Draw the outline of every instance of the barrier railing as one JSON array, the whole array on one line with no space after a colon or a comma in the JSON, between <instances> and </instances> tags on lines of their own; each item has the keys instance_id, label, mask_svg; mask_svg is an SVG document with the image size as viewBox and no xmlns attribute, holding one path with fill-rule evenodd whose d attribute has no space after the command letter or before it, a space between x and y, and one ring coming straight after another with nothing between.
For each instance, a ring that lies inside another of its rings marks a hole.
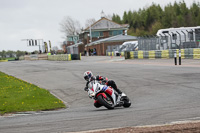
<instances>
[{"instance_id":1,"label":"barrier railing","mask_svg":"<svg viewBox=\"0 0 200 133\"><path fill-rule=\"evenodd\" d=\"M63 54L59 55L48 55L48 60L55 61L66 61L77 60L81 60L81 54Z\"/></svg>"},{"instance_id":2,"label":"barrier railing","mask_svg":"<svg viewBox=\"0 0 200 133\"><path fill-rule=\"evenodd\" d=\"M160 50L144 51L137 51L123 52L123 55L121 52L121 56L125 56L125 59L154 59L158 58L165 59L174 58L174 55L175 51L178 59L179 55L179 49L170 49L168 50ZM181 58L184 59L200 59L200 49L198 48L190 48L188 49L181 49ZM108 52L107 56L113 56L113 54Z\"/></svg>"},{"instance_id":3,"label":"barrier railing","mask_svg":"<svg viewBox=\"0 0 200 133\"><path fill-rule=\"evenodd\" d=\"M81 60L81 54L66 54L52 55L42 54L44 55L33 55L35 56L31 55L25 55L23 58L21 57L20 56L20 60L43 60L58 61L66 61L77 60Z\"/></svg>"}]
</instances>

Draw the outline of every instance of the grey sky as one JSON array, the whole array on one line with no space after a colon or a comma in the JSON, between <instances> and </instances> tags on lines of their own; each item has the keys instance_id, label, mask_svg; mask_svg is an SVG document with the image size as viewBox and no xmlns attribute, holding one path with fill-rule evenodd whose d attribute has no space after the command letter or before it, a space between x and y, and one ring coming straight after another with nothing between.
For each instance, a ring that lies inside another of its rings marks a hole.
<instances>
[{"instance_id":1,"label":"grey sky","mask_svg":"<svg viewBox=\"0 0 200 133\"><path fill-rule=\"evenodd\" d=\"M44 39L44 41L52 40L51 41L52 46L58 46L60 50L60 43L64 41L62 37L64 34L60 32L60 27L59 23L63 20L64 16L70 16L76 20L80 21L82 27L84 27L86 19L95 18L96 20L100 19L100 14L102 9L106 15L111 15L114 13L118 14L122 17L124 11L135 10L137 11L139 8L143 8L151 5L152 2L159 4L163 7L171 2L173 4L175 0L0 0L0 50L22 50L31 51L38 50L38 47L27 47L27 43L25 41L21 41L21 39ZM193 2L192 0L184 0L189 8ZM176 0L178 2L181 0Z\"/></svg>"}]
</instances>

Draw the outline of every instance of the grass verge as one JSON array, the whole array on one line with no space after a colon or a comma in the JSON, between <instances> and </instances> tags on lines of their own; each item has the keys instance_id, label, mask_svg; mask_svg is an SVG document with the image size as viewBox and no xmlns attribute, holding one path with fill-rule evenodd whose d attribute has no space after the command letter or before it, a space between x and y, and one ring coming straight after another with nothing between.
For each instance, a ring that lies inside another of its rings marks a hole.
<instances>
[{"instance_id":1,"label":"grass verge","mask_svg":"<svg viewBox=\"0 0 200 133\"><path fill-rule=\"evenodd\" d=\"M23 81L12 76L10 76L4 73L0 72L0 115L2 115L6 113L10 113L28 111L34 111L47 110L51 110L60 108L64 108L66 107L61 100L60 100L55 97L48 91L30 83Z\"/></svg>"}]
</instances>

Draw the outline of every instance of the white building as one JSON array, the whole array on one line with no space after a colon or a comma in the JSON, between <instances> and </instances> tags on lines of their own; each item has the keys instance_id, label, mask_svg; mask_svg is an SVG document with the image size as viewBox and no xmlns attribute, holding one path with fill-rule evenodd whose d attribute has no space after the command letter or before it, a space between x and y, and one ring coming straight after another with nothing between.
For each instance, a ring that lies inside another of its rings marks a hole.
<instances>
[{"instance_id":1,"label":"white building","mask_svg":"<svg viewBox=\"0 0 200 133\"><path fill-rule=\"evenodd\" d=\"M174 28L162 29L158 30L157 34L156 34L160 39L160 48L165 49L169 49L186 48L195 48L200 47L200 26L196 26L198 27L186 27Z\"/></svg>"}]
</instances>

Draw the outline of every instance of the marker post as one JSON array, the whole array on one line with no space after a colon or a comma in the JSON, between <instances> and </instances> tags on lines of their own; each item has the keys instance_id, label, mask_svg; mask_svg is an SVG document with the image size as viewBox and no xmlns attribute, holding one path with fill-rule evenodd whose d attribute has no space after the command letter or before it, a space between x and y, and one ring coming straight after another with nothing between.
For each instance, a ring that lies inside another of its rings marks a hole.
<instances>
[{"instance_id":1,"label":"marker post","mask_svg":"<svg viewBox=\"0 0 200 133\"><path fill-rule=\"evenodd\" d=\"M174 60L176 66L177 64L177 55L175 50L174 52Z\"/></svg>"},{"instance_id":2,"label":"marker post","mask_svg":"<svg viewBox=\"0 0 200 133\"><path fill-rule=\"evenodd\" d=\"M181 65L181 50L179 48L179 65Z\"/></svg>"}]
</instances>

